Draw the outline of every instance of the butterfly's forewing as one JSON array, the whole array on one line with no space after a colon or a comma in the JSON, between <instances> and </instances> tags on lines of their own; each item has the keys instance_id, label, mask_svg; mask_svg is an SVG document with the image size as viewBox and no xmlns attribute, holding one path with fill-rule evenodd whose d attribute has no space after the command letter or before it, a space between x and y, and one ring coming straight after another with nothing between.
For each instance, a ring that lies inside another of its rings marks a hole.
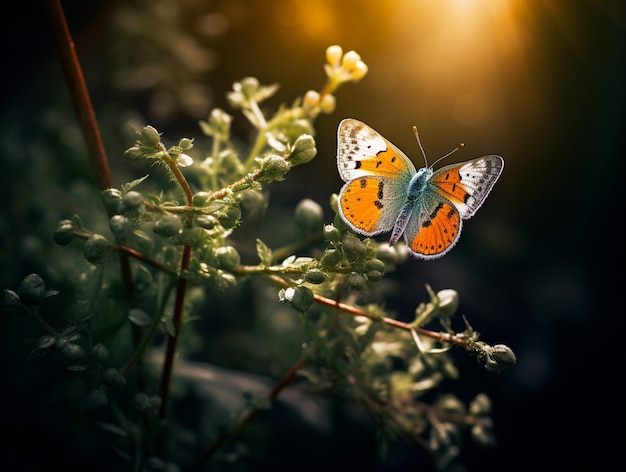
<instances>
[{"instance_id":1,"label":"butterfly's forewing","mask_svg":"<svg viewBox=\"0 0 626 472\"><path fill-rule=\"evenodd\" d=\"M357 120L351 119L344 119L338 126L338 147L337 162L339 174L346 183L356 178L372 175L383 176L405 183L415 172L415 167L408 157L398 148L369 126Z\"/></svg>"},{"instance_id":2,"label":"butterfly's forewing","mask_svg":"<svg viewBox=\"0 0 626 472\"><path fill-rule=\"evenodd\" d=\"M339 211L344 220L357 232L369 236L390 230L393 226L405 199L408 186L415 169L412 163L404 153L374 130L360 121L352 119L345 119L340 123L338 131L338 147L337 164L340 175L346 183L339 192Z\"/></svg>"},{"instance_id":3,"label":"butterfly's forewing","mask_svg":"<svg viewBox=\"0 0 626 472\"><path fill-rule=\"evenodd\" d=\"M448 252L458 241L462 227L462 221L461 216L455 205L427 187L420 202L416 207L406 227L404 236L407 245L417 258L433 259L441 256Z\"/></svg>"},{"instance_id":4,"label":"butterfly's forewing","mask_svg":"<svg viewBox=\"0 0 626 472\"><path fill-rule=\"evenodd\" d=\"M435 172L428 182L428 187L433 191L437 192L455 204L459 211L462 218L467 219L474 215L489 193L503 170L504 162L500 156L494 155L479 157L472 160L443 167Z\"/></svg>"}]
</instances>

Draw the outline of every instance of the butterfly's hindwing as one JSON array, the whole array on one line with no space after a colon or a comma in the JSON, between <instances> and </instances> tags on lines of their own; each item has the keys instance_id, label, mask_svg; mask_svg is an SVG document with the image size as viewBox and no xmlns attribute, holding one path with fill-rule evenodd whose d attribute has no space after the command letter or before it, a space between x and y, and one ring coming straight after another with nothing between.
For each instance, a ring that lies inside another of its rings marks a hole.
<instances>
[{"instance_id":1,"label":"butterfly's hindwing","mask_svg":"<svg viewBox=\"0 0 626 472\"><path fill-rule=\"evenodd\" d=\"M429 187L444 196L456 205L463 219L467 219L474 215L487 196L503 170L504 162L500 156L489 155L462 163L450 165L437 170L429 181Z\"/></svg>"},{"instance_id":2,"label":"butterfly's hindwing","mask_svg":"<svg viewBox=\"0 0 626 472\"><path fill-rule=\"evenodd\" d=\"M391 229L402 206L403 200L397 198L397 194L404 191L404 187L397 181L383 177L371 176L365 176L353 180L345 184L339 194L339 211L344 220L357 232L367 236L371 236Z\"/></svg>"},{"instance_id":3,"label":"butterfly's hindwing","mask_svg":"<svg viewBox=\"0 0 626 472\"><path fill-rule=\"evenodd\" d=\"M365 124L357 120L351 119L345 119L340 123L338 131L338 150L337 161L339 173L343 180L347 182L354 179L370 175L384 176L393 179L404 179L415 173L415 167L405 154L381 135Z\"/></svg>"},{"instance_id":4,"label":"butterfly's hindwing","mask_svg":"<svg viewBox=\"0 0 626 472\"><path fill-rule=\"evenodd\" d=\"M418 258L430 259L440 257L449 251L458 241L462 227L461 215L454 204L435 193L428 191L424 195L422 202L415 210L405 229L405 240L408 246Z\"/></svg>"}]
</instances>

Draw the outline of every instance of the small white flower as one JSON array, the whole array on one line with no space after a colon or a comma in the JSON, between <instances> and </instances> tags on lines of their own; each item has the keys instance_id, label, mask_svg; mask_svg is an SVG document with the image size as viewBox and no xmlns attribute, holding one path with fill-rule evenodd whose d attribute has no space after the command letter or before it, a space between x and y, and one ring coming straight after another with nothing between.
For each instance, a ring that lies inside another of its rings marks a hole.
<instances>
[{"instance_id":1,"label":"small white flower","mask_svg":"<svg viewBox=\"0 0 626 472\"><path fill-rule=\"evenodd\" d=\"M179 167L187 167L193 164L193 160L189 155L182 153L177 157L177 163Z\"/></svg>"}]
</instances>

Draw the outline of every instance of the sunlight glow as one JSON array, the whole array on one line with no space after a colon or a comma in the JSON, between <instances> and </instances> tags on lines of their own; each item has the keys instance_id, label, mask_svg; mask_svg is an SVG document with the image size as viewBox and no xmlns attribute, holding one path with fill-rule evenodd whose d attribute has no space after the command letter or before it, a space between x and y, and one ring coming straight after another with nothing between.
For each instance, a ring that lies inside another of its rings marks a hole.
<instances>
[{"instance_id":1,"label":"sunlight glow","mask_svg":"<svg viewBox=\"0 0 626 472\"><path fill-rule=\"evenodd\" d=\"M418 81L415 87L420 90L420 109L444 107L443 113L454 118L460 126L482 128L490 124L502 125L502 108L506 106L508 91L501 88L503 76L508 77L514 75L523 81L527 75L523 58L526 51L525 31L519 13L524 8L521 0L401 0L398 4L397 24L402 25L413 22L414 37L397 38L404 44L409 43L410 50L404 54L415 59L404 64L411 69L407 73Z\"/></svg>"}]
</instances>

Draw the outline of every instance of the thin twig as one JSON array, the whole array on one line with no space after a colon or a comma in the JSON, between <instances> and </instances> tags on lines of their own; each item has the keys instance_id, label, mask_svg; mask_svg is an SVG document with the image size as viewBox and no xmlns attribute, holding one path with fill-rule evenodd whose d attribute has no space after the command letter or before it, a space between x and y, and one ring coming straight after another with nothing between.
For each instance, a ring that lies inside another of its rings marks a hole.
<instances>
[{"instance_id":1,"label":"thin twig","mask_svg":"<svg viewBox=\"0 0 626 472\"><path fill-rule=\"evenodd\" d=\"M69 28L67 24L63 9L59 0L48 0L47 4L55 43L59 54L61 66L67 83L79 124L86 142L88 153L100 190L104 190L115 186L91 100ZM134 298L135 293L129 256L122 252L119 258L121 271L126 298L130 303ZM139 391L143 391L146 384L140 362L135 372ZM141 339L141 328L131 323L131 330L132 341L135 346Z\"/></svg>"},{"instance_id":2,"label":"thin twig","mask_svg":"<svg viewBox=\"0 0 626 472\"><path fill-rule=\"evenodd\" d=\"M182 248L182 252L180 266L180 273L177 284L173 318L174 334L167 337L167 341L165 357L162 374L160 388L161 403L159 411L159 417L162 421L167 419L169 408L170 389L178 339L180 338L180 331L182 324L183 314L187 284L187 279L184 274L188 271L191 260L191 253L192 247L186 243ZM193 195L189 184L176 163L169 156L166 161L182 189L185 195L187 205L191 207ZM193 220L189 215L185 215L185 227L191 228ZM161 448L165 442L163 436L159 442L159 448ZM165 429L162 434L167 434Z\"/></svg>"},{"instance_id":3,"label":"thin twig","mask_svg":"<svg viewBox=\"0 0 626 472\"><path fill-rule=\"evenodd\" d=\"M113 187L114 184L91 101L69 29L59 0L48 0L48 4L54 36L55 43L59 53L61 64L73 102L77 117L87 144L88 152L101 191Z\"/></svg>"},{"instance_id":4,"label":"thin twig","mask_svg":"<svg viewBox=\"0 0 626 472\"><path fill-rule=\"evenodd\" d=\"M204 465L209 462L215 453L229 440L233 437L247 424L256 418L262 411L260 408L254 407L247 414L240 419L235 427L226 431L214 442L208 448L192 468L192 471L200 471ZM272 401L276 399L282 390L292 382L300 369L308 360L308 356L304 355L297 360L297 361L273 388L267 396L268 400Z\"/></svg>"},{"instance_id":5,"label":"thin twig","mask_svg":"<svg viewBox=\"0 0 626 472\"><path fill-rule=\"evenodd\" d=\"M378 321L394 327L409 331L413 330L423 335L443 342L455 344L462 346L467 347L467 342L460 338L455 337L446 333L428 330L420 327L415 327L410 324L387 317L382 317L368 312L357 307L334 300L317 294L313 294L314 301L320 304L330 307L338 309L356 316L362 316L370 319L374 321ZM289 283L277 275L267 275L266 278L274 283L283 287L289 287Z\"/></svg>"}]
</instances>

